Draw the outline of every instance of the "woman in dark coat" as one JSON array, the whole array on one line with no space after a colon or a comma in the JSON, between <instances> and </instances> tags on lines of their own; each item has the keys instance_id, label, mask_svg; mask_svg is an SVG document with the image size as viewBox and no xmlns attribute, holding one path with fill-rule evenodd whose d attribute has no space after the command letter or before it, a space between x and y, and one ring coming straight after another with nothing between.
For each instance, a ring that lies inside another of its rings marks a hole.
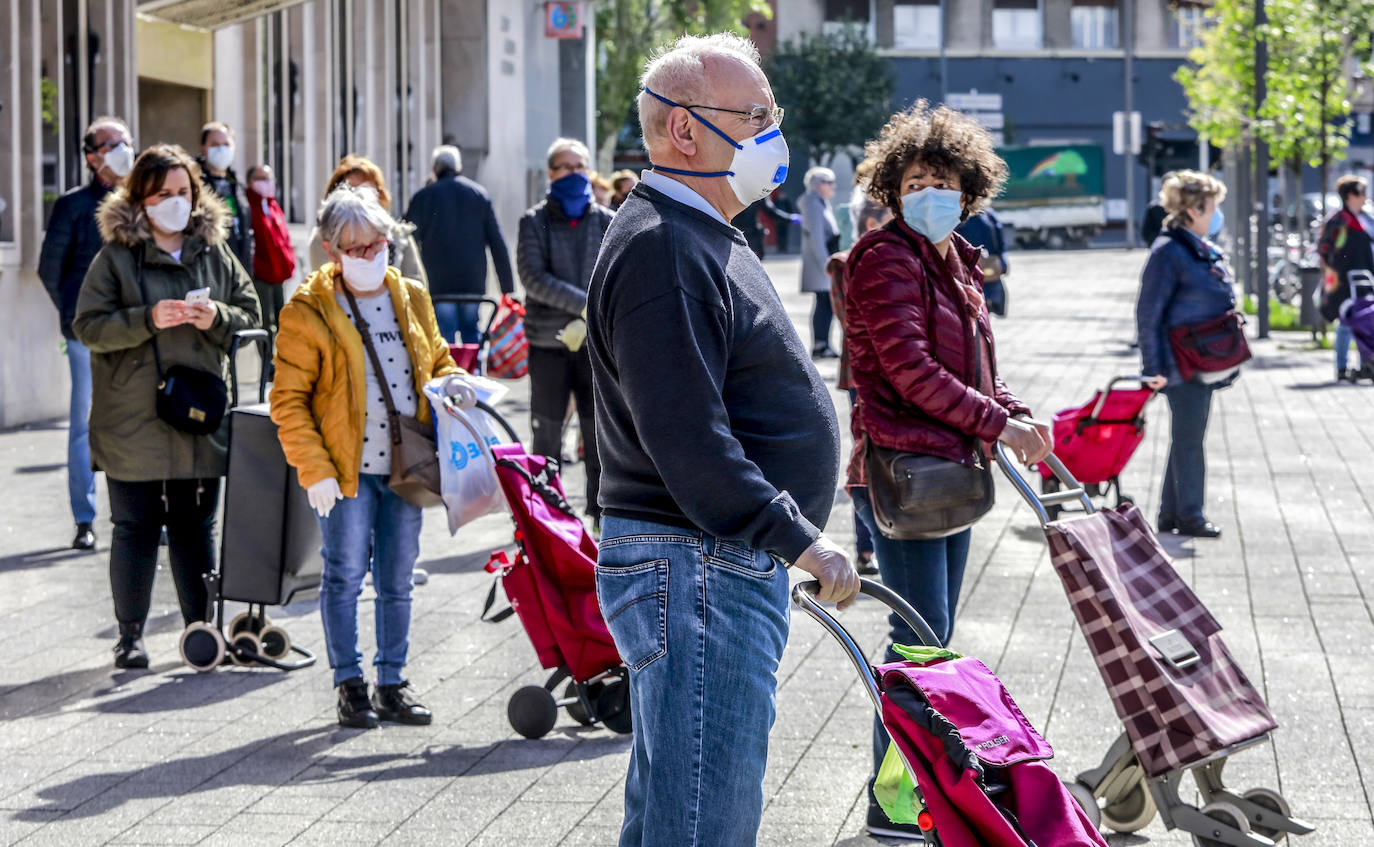
<instances>
[{"instance_id":1,"label":"woman in dark coat","mask_svg":"<svg viewBox=\"0 0 1374 847\"><path fill-rule=\"evenodd\" d=\"M1050 452L1049 428L1035 421L999 377L989 317L983 299L979 252L953 230L999 191L1007 173L986 130L966 115L918 101L910 110L894 116L869 146L859 172L870 174L869 196L889 207L897 218L862 237L850 251L845 316L851 370L859 400L850 424L856 441L847 484L861 519L871 531L884 584L908 600L928 622L943 645L948 643L969 548L971 529L931 540L893 540L882 535L866 487L864 460L868 444L970 465L987 461L986 443L1003 441L1022 462L1037 462ZM870 833L911 835L905 825L890 823L877 803L871 801L868 820ZM892 643L921 643L896 614L890 617ZM874 723L874 773L888 745L879 721ZM889 644L887 662L900 658Z\"/></svg>"},{"instance_id":2,"label":"woman in dark coat","mask_svg":"<svg viewBox=\"0 0 1374 847\"><path fill-rule=\"evenodd\" d=\"M1159 199L1169 212L1163 233L1153 247L1143 273L1137 306L1137 325L1143 372L1155 387L1162 387L1171 409L1171 441L1157 523L1161 533L1175 532L1192 537L1219 537L1221 530L1205 517L1205 436L1213 391L1232 382L1239 370L1201 374L1186 382L1182 381L1169 340L1169 331L1176 327L1202 323L1218 317L1235 308L1234 280L1223 251L1207 238L1207 233L1220 230L1219 205L1226 195L1226 188L1218 179L1196 171L1179 171L1162 185Z\"/></svg>"},{"instance_id":3,"label":"woman in dark coat","mask_svg":"<svg viewBox=\"0 0 1374 847\"><path fill-rule=\"evenodd\" d=\"M1374 378L1374 363L1362 361L1359 369L1348 368L1348 360L1352 337L1350 327L1341 319L1343 306L1353 297L1348 273L1359 270L1374 270L1374 251L1371 247L1371 237L1374 233L1374 219L1363 210L1367 195L1367 184L1363 178L1348 174L1337 181L1337 190L1343 205L1324 222L1317 251L1330 273L1321 305L1321 316L1328 322L1336 322L1335 345L1336 382L1347 380L1354 382L1360 377Z\"/></svg>"}]
</instances>

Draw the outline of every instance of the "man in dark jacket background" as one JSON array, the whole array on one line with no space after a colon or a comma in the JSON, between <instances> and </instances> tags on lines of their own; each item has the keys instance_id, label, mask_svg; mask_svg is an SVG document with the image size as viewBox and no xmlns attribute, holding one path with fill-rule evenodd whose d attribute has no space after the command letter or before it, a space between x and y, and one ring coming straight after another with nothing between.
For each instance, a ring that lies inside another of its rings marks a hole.
<instances>
[{"instance_id":1,"label":"man in dark jacket background","mask_svg":"<svg viewBox=\"0 0 1374 847\"><path fill-rule=\"evenodd\" d=\"M530 406L535 454L560 456L564 420L570 396L575 398L584 449L587 475L587 510L594 520L599 520L598 492L601 469L596 448L591 360L583 346L588 283L613 212L595 203L587 173L591 154L581 141L561 137L552 144L547 154L548 196L520 218L517 248L517 268L527 296L525 328L529 346Z\"/></svg>"},{"instance_id":2,"label":"man in dark jacket background","mask_svg":"<svg viewBox=\"0 0 1374 847\"><path fill-rule=\"evenodd\" d=\"M415 237L419 241L422 263L426 270L432 295L455 294L486 295L486 250L490 250L502 293L510 294L515 291L508 250L489 195L481 185L462 176L461 154L457 147L444 145L435 149L433 156L434 181L414 195L404 217L416 226ZM441 333L450 341L460 332L463 343L478 343L478 305L436 302L434 306Z\"/></svg>"},{"instance_id":3,"label":"man in dark jacket background","mask_svg":"<svg viewBox=\"0 0 1374 847\"><path fill-rule=\"evenodd\" d=\"M236 150L232 128L221 122L209 122L202 127L200 154L197 161L202 170L202 178L205 185L227 203L231 212L231 228L227 244L247 273L252 273L254 240L249 202L244 188L232 168Z\"/></svg>"},{"instance_id":4,"label":"man in dark jacket background","mask_svg":"<svg viewBox=\"0 0 1374 847\"><path fill-rule=\"evenodd\" d=\"M97 206L131 170L135 156L129 130L120 118L105 116L94 120L83 135L83 149L92 177L87 184L63 194L54 205L41 250L38 273L58 312L71 376L68 447L68 483L71 506L76 525L73 549L89 550L95 547L94 523L96 500L96 481L90 457L88 421L91 401L90 351L75 336L71 327L81 286L89 266L103 245L96 221Z\"/></svg>"}]
</instances>

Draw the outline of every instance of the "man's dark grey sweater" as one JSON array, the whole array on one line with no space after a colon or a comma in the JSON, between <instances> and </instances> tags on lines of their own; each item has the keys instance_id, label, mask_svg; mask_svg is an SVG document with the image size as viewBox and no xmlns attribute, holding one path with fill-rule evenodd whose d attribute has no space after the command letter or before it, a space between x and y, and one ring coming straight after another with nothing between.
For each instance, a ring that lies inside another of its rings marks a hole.
<instances>
[{"instance_id":1,"label":"man's dark grey sweater","mask_svg":"<svg viewBox=\"0 0 1374 847\"><path fill-rule=\"evenodd\" d=\"M634 189L608 228L590 285L588 303L589 343L596 396L596 428L603 469L599 499L605 514L696 528L714 536L743 542L794 562L819 534L830 514L839 471L840 439L832 401L767 274L740 232L641 183Z\"/></svg>"}]
</instances>

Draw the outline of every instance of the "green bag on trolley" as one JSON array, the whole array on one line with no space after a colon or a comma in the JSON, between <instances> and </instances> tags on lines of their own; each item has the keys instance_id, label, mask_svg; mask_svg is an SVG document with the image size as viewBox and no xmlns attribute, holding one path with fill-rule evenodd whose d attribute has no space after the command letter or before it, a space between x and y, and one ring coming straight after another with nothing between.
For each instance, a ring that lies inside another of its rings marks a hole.
<instances>
[{"instance_id":1,"label":"green bag on trolley","mask_svg":"<svg viewBox=\"0 0 1374 847\"><path fill-rule=\"evenodd\" d=\"M916 792L913 780L903 764L894 744L890 742L878 771L873 788L875 798L891 822L905 824L918 824L918 816L926 810ZM894 650L908 660L917 664L922 664L937 660L950 660L962 658L961 654L942 648L894 645Z\"/></svg>"}]
</instances>

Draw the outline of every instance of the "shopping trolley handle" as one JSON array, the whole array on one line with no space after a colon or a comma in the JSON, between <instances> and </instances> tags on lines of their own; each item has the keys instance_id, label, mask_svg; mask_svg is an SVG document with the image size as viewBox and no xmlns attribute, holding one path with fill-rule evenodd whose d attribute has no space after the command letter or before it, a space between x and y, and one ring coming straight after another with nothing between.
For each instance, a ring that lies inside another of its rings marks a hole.
<instances>
[{"instance_id":1,"label":"shopping trolley handle","mask_svg":"<svg viewBox=\"0 0 1374 847\"><path fill-rule=\"evenodd\" d=\"M1036 514L1042 526L1047 526L1051 521L1047 507L1064 503L1075 502L1083 506L1086 512L1090 514L1096 511L1091 499L1082 485L1073 476L1064 464L1052 453L1042 461L1062 484L1062 489L1053 493L1039 494L1017 467L1002 443L998 442L995 446L996 463L1022 497Z\"/></svg>"},{"instance_id":2,"label":"shopping trolley handle","mask_svg":"<svg viewBox=\"0 0 1374 847\"><path fill-rule=\"evenodd\" d=\"M867 693L880 714L882 709L877 680L865 654L847 630L816 598L821 586L817 579L797 583L792 590L792 601L825 628L841 645L864 681ZM925 646L938 647L942 645L922 616L902 597L881 583L860 578L860 592L877 599L902 618Z\"/></svg>"}]
</instances>

